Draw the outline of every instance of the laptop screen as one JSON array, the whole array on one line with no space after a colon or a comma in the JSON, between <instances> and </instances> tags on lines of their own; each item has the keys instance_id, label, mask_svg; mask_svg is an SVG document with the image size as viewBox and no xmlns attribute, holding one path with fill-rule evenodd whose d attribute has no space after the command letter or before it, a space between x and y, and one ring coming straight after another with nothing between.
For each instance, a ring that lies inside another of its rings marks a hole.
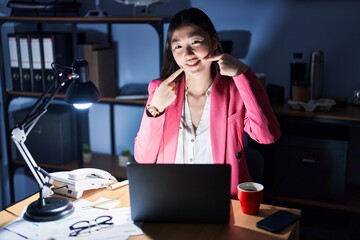
<instances>
[{"instance_id":1,"label":"laptop screen","mask_svg":"<svg viewBox=\"0 0 360 240\"><path fill-rule=\"evenodd\" d=\"M228 223L230 215L230 165L223 164L144 164L130 163L127 167L127 171L129 182L131 214L133 221L140 222L157 222L180 223Z\"/></svg>"}]
</instances>

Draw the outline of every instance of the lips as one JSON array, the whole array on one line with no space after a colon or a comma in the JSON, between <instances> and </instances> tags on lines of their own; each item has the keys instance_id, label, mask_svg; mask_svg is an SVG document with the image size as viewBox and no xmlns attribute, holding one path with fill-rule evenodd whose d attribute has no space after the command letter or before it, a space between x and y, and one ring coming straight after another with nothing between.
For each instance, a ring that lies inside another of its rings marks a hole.
<instances>
[{"instance_id":1,"label":"lips","mask_svg":"<svg viewBox=\"0 0 360 240\"><path fill-rule=\"evenodd\" d=\"M193 66L197 64L200 60L196 59L194 59L186 61L186 65L189 66Z\"/></svg>"}]
</instances>

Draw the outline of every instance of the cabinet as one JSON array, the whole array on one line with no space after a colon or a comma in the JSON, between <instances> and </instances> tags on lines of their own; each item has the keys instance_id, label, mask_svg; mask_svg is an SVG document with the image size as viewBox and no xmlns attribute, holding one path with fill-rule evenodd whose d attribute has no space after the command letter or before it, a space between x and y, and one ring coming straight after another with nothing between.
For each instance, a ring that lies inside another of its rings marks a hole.
<instances>
[{"instance_id":1,"label":"cabinet","mask_svg":"<svg viewBox=\"0 0 360 240\"><path fill-rule=\"evenodd\" d=\"M358 147L360 136L358 131L360 124L360 108L350 104L346 106L337 106L328 112L305 112L292 110L285 103L272 106L281 126L282 136L277 142L271 145L260 145L250 140L249 144L263 152L265 160L265 183L267 190L267 199L272 202L299 204L332 208L339 210L360 212L360 183L356 169L360 162Z\"/></svg>"},{"instance_id":2,"label":"cabinet","mask_svg":"<svg viewBox=\"0 0 360 240\"><path fill-rule=\"evenodd\" d=\"M30 32L47 33L44 25L56 27L62 25L70 26L72 36L73 50L75 59L77 54L76 47L79 28L77 27L81 24L102 24L106 26L108 43L112 41L112 28L114 24L148 24L154 28L158 36L160 68L162 64L164 41L164 24L169 20L161 17L88 17L87 18L81 17L8 17L0 17L0 26L2 29L5 23L11 23L29 26ZM118 104L133 105L145 105L145 100L120 100L112 98L102 98L101 103L110 105L110 127L112 148L112 155L103 155L95 154L92 159L91 163L83 163L81 153L74 159L64 164L37 163L48 171L70 170L80 167L97 167L111 172L115 177L122 178L126 178L126 170L117 166L117 156L114 156L115 152L114 119L114 105ZM13 177L16 167L25 164L21 159L16 159L11 149L11 141L8 135L10 131L9 110L9 105L14 99L19 97L32 98L38 98L42 93L13 91L10 84L10 80L6 78L6 73L10 70L8 64L4 64L9 60L4 57L4 52L7 47L3 48L6 41L3 38L7 37L2 30L0 38L0 71L2 98L2 106L4 114L4 131L0 131L5 135L5 142L2 147L7 152L10 174L10 185L14 188ZM64 96L59 94L56 98L62 100ZM81 113L77 113L77 119L82 118ZM77 145L81 147L81 137L80 139Z\"/></svg>"}]
</instances>

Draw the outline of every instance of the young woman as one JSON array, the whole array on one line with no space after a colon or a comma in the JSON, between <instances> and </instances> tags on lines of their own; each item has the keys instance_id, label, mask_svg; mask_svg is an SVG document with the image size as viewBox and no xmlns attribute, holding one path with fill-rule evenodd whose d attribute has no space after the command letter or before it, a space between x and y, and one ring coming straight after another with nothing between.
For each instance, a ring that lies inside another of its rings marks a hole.
<instances>
[{"instance_id":1,"label":"young woman","mask_svg":"<svg viewBox=\"0 0 360 240\"><path fill-rule=\"evenodd\" d=\"M215 164L231 164L231 193L234 198L237 193L237 185L242 182L251 180L246 163L245 154L241 154L244 150L244 130L252 138L261 144L271 144L280 137L280 127L269 103L268 97L251 68L231 55L223 53L216 30L208 16L200 10L195 8L189 8L181 11L174 16L170 23L167 36L164 63L161 78L151 81L148 87L149 96L139 131L135 139L135 160L139 163Z\"/></svg>"}]
</instances>

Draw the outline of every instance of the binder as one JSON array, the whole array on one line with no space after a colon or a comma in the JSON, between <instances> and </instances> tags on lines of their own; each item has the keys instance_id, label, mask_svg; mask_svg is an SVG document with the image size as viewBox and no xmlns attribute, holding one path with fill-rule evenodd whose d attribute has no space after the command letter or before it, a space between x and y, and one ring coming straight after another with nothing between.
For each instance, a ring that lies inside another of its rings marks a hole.
<instances>
[{"instance_id":1,"label":"binder","mask_svg":"<svg viewBox=\"0 0 360 240\"><path fill-rule=\"evenodd\" d=\"M43 77L43 85L45 89L54 78L54 72L51 66L53 62L69 67L73 61L73 57L72 40L71 33L55 33L51 34L43 34L41 44L42 42L42 55Z\"/></svg>"},{"instance_id":2,"label":"binder","mask_svg":"<svg viewBox=\"0 0 360 240\"><path fill-rule=\"evenodd\" d=\"M43 85L45 88L46 89L49 84L53 79L54 75L53 76L53 71L51 65L54 61L55 57L54 56L53 44L53 40L52 36L43 36L42 39L43 54L42 63L44 69L43 70Z\"/></svg>"},{"instance_id":3,"label":"binder","mask_svg":"<svg viewBox=\"0 0 360 240\"><path fill-rule=\"evenodd\" d=\"M115 98L117 90L116 83L116 55L114 47L112 47L107 43L103 44L86 44L80 45L83 49L83 54L84 59L88 61L89 67L90 76L90 80L96 85L100 92L102 97Z\"/></svg>"},{"instance_id":4,"label":"binder","mask_svg":"<svg viewBox=\"0 0 360 240\"><path fill-rule=\"evenodd\" d=\"M19 47L17 43L17 39L15 34L8 34L8 45L9 49L10 65L12 88L13 91L21 91L22 88L20 78L19 60L18 55L18 49Z\"/></svg>"},{"instance_id":5,"label":"binder","mask_svg":"<svg viewBox=\"0 0 360 240\"><path fill-rule=\"evenodd\" d=\"M30 64L31 62L31 67L32 73L31 71L32 83L33 83L32 88L34 92L43 92L44 88L43 87L43 75L42 71L41 48L40 39L41 41L40 35L30 35L30 46L31 46L30 51L31 59Z\"/></svg>"},{"instance_id":6,"label":"binder","mask_svg":"<svg viewBox=\"0 0 360 240\"><path fill-rule=\"evenodd\" d=\"M27 34L21 35L23 34L19 35L17 39L18 39L20 48L20 80L22 84L22 87L21 91L25 91L28 92L32 91L32 85L31 80L32 80L31 76L30 61L29 38Z\"/></svg>"}]
</instances>

